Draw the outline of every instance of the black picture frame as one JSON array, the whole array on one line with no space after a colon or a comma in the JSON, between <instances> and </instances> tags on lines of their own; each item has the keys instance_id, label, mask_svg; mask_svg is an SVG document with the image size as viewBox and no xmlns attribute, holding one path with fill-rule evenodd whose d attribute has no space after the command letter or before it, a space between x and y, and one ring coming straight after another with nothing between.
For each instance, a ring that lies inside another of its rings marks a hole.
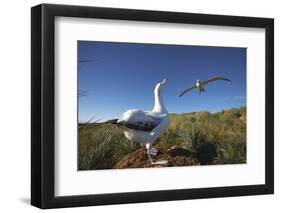
<instances>
[{"instance_id":1,"label":"black picture frame","mask_svg":"<svg viewBox=\"0 0 281 213\"><path fill-rule=\"evenodd\" d=\"M145 202L163 201L189 199L226 197L231 196L240 196L266 194L270 194L274 193L274 20L270 18L244 17L201 14L156 11L121 9L95 7L42 4L31 8L31 132L31 204L43 209L52 208L115 204ZM184 189L157 191L103 194L63 196L57 197L54 194L55 185L54 156L55 111L54 58L54 21L57 16L110 19L170 23L196 24L205 25L232 26L258 28L264 28L266 33L265 61L266 106L266 120L265 153L265 184L259 185L233 186L192 189Z\"/></svg>"}]
</instances>

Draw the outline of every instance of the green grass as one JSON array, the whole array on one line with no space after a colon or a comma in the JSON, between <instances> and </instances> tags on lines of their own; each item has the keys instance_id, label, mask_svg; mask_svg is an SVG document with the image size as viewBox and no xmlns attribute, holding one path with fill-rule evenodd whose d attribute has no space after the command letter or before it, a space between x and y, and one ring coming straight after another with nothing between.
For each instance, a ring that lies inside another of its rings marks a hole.
<instances>
[{"instance_id":1,"label":"green grass","mask_svg":"<svg viewBox=\"0 0 281 213\"><path fill-rule=\"evenodd\" d=\"M122 130L109 124L103 124L93 123L85 126L80 125L79 130L79 170L107 169L109 169L123 157L140 147L137 144L126 139L123 135Z\"/></svg>"},{"instance_id":2,"label":"green grass","mask_svg":"<svg viewBox=\"0 0 281 213\"><path fill-rule=\"evenodd\" d=\"M175 146L187 149L192 153L193 157L197 159L201 165L231 164L246 163L246 107L237 109L233 109L216 113L201 112L178 114L170 114L171 123L168 129L157 141L163 147L167 149ZM124 136L122 130L109 124L92 123L87 125L79 125L79 170L105 169L109 169L126 155L141 147L137 144L127 140Z\"/></svg>"}]
</instances>

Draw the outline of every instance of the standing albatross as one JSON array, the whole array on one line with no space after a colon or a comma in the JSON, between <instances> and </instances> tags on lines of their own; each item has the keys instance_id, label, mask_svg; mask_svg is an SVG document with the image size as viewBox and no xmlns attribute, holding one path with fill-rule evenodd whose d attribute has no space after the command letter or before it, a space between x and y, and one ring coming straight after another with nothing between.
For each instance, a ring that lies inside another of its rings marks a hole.
<instances>
[{"instance_id":1,"label":"standing albatross","mask_svg":"<svg viewBox=\"0 0 281 213\"><path fill-rule=\"evenodd\" d=\"M217 76L201 82L200 80L196 80L198 81L191 87L184 90L179 96L180 97L184 95L186 93L192 90L193 89L198 88L199 93L203 92L207 92L206 91L204 86L209 83L217 80L222 80L231 82L232 81L226 78L220 77Z\"/></svg>"},{"instance_id":2,"label":"standing albatross","mask_svg":"<svg viewBox=\"0 0 281 213\"><path fill-rule=\"evenodd\" d=\"M153 146L156 140L165 132L169 125L169 116L167 111L164 105L162 97L163 90L167 83L166 79L156 85L154 90L155 102L154 107L152 111L143 111L135 109L131 109L126 111L123 115L121 119L116 120L116 124L123 129L125 137L130 140L136 142L140 143L141 145L146 147L148 157L152 165L153 164L165 164L169 161L158 161L154 162L151 155L157 155L157 150Z\"/></svg>"}]
</instances>

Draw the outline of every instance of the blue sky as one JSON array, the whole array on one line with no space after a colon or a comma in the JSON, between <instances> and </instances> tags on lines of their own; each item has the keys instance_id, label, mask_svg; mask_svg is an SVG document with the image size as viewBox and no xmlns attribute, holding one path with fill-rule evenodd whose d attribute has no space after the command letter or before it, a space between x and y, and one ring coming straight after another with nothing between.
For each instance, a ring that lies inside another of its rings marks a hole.
<instances>
[{"instance_id":1,"label":"blue sky","mask_svg":"<svg viewBox=\"0 0 281 213\"><path fill-rule=\"evenodd\" d=\"M163 95L164 102L168 111L174 113L190 112L206 110L212 112L214 112L235 107L246 106L246 48L213 47L199 46L175 45L151 44L123 43L85 41L78 41L78 77L79 89L88 91L88 95L79 98L79 121L86 121L94 116L98 119L103 119L103 120L120 117L122 113L129 109L140 109L146 111L152 110L154 103L154 95L153 91L156 84L165 78L169 81ZM233 82L221 81L216 81L205 86L206 93L198 94L198 91L194 90L179 98L179 94L185 89L193 85L197 79L205 80L214 76L220 76L229 78Z\"/></svg>"}]
</instances>

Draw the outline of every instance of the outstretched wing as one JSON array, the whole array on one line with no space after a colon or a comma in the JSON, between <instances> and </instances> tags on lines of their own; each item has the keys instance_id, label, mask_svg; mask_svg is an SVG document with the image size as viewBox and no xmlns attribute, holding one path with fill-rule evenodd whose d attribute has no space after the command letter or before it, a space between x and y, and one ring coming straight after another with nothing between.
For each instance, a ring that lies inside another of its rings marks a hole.
<instances>
[{"instance_id":1,"label":"outstretched wing","mask_svg":"<svg viewBox=\"0 0 281 213\"><path fill-rule=\"evenodd\" d=\"M162 120L162 118L160 117L155 117L144 112L139 110L128 110L128 111L124 113L123 118L117 122L120 125L133 130L148 131L150 131L154 129Z\"/></svg>"},{"instance_id":2,"label":"outstretched wing","mask_svg":"<svg viewBox=\"0 0 281 213\"><path fill-rule=\"evenodd\" d=\"M229 79L217 76L215 77L214 77L205 81L201 82L203 85L204 85L217 80L223 80L231 82L231 80L229 80Z\"/></svg>"},{"instance_id":3,"label":"outstretched wing","mask_svg":"<svg viewBox=\"0 0 281 213\"><path fill-rule=\"evenodd\" d=\"M193 86L183 91L179 96L180 97L184 95L186 93L190 91L195 88L196 88L196 85L193 85Z\"/></svg>"}]
</instances>

